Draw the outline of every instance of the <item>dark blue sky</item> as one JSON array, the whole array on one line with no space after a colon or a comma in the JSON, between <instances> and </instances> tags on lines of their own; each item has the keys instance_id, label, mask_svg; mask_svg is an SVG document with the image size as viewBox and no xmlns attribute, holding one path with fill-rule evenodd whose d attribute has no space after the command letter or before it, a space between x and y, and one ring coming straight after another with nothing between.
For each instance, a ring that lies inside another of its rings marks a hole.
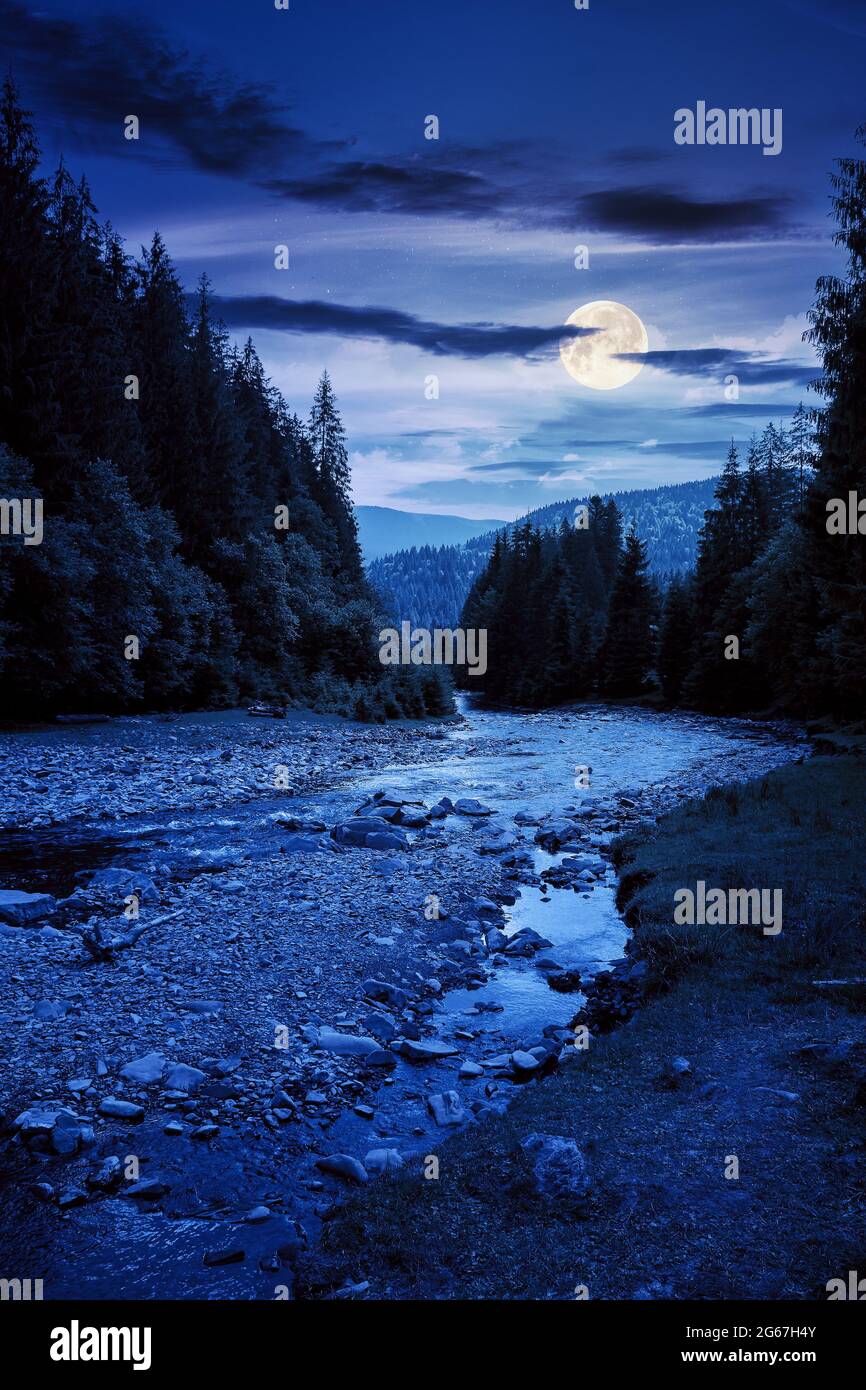
<instances>
[{"instance_id":1,"label":"dark blue sky","mask_svg":"<svg viewBox=\"0 0 866 1390\"><path fill-rule=\"evenodd\" d=\"M814 359L801 338L817 275L839 268L827 213L832 160L854 150L853 131L866 117L866 8L861 0L737 0L705 7L690 0L593 0L583 13L569 0L329 0L293 0L285 13L268 0L149 0L147 7L0 0L0 46L35 114L46 157L87 173L100 209L135 249L159 227L187 287L206 269L233 335L251 332L274 380L302 414L323 365L332 375L349 431L357 501L483 516L510 516L563 495L703 477L718 470L730 436L743 441L770 417L783 418L804 394ZM594 391L566 374L556 348L562 323L576 306L599 299L626 303L646 325L651 353L636 380L616 391ZM701 101L720 107L782 108L783 146L775 158L752 146L677 146L673 112ZM133 112L142 120L139 142L123 140L123 118ZM725 401L722 383L731 372L741 380L739 402ZM290 247L290 270L273 269L277 242ZM440 140L424 140L424 119L439 117ZM577 244L589 246L589 269L573 267ZM425 378L439 377L439 399L425 399Z\"/></svg>"}]
</instances>

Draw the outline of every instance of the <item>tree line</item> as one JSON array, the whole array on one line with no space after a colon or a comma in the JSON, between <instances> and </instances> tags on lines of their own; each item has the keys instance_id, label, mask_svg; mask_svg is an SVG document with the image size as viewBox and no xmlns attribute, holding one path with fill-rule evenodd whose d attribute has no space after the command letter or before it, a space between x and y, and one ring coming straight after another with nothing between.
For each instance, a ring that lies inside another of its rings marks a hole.
<instances>
[{"instance_id":1,"label":"tree line","mask_svg":"<svg viewBox=\"0 0 866 1390\"><path fill-rule=\"evenodd\" d=\"M35 131L9 77L0 99L0 495L7 503L38 498L44 517L41 543L24 544L8 523L0 536L0 671L4 714L17 717L66 710L226 706L248 699L307 703L362 718L417 716L451 709L450 690L437 671L384 668L378 659L379 600L364 574L352 508L346 439L329 378L323 373L307 420L300 420L267 377L251 340L235 346L215 317L206 276L189 304L159 233L134 261L110 224L100 224L87 184L61 164L52 178L42 177Z\"/></svg>"},{"instance_id":2,"label":"tree line","mask_svg":"<svg viewBox=\"0 0 866 1390\"><path fill-rule=\"evenodd\" d=\"M733 442L700 534L694 571L671 581L662 595L647 572L646 547L632 527L622 543L615 517L601 519L596 498L588 532L580 533L564 522L557 532L542 532L528 523L499 541L463 607L463 625L488 626L487 698L506 703L542 705L581 697L594 690L607 696L639 696L659 688L666 702L718 712L778 709L857 720L866 713L866 160L840 159L833 177L834 240L847 253L844 274L819 279L807 337L817 348L823 368L815 387L824 402L810 411L799 405L787 429L771 423L753 440L742 463ZM866 126L857 137L866 144Z\"/></svg>"}]
</instances>

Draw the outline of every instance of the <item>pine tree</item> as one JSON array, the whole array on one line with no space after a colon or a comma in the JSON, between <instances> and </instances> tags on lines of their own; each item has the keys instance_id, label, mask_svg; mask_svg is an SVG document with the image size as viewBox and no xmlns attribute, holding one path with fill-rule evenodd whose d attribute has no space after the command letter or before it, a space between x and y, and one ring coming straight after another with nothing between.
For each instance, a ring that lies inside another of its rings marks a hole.
<instances>
[{"instance_id":1,"label":"pine tree","mask_svg":"<svg viewBox=\"0 0 866 1390\"><path fill-rule=\"evenodd\" d=\"M810 414L800 401L792 419L788 434L791 458L790 462L792 471L796 480L794 490L795 503L798 508L802 507L811 478L815 460L814 433Z\"/></svg>"},{"instance_id":2,"label":"pine tree","mask_svg":"<svg viewBox=\"0 0 866 1390\"><path fill-rule=\"evenodd\" d=\"M672 704L677 704L681 698L685 681L693 661L694 610L688 582L675 576L671 581L664 600L659 631L656 667L664 698Z\"/></svg>"},{"instance_id":3,"label":"pine tree","mask_svg":"<svg viewBox=\"0 0 866 1390\"><path fill-rule=\"evenodd\" d=\"M607 629L600 657L600 686L605 693L617 697L633 696L643 693L646 688L653 662L654 650L652 592L647 576L646 547L632 527L627 534L608 609Z\"/></svg>"},{"instance_id":4,"label":"pine tree","mask_svg":"<svg viewBox=\"0 0 866 1390\"><path fill-rule=\"evenodd\" d=\"M193 426L195 415L191 386L187 322L183 294L162 238L156 232L149 247L142 249L142 260L136 265L137 288L132 329L130 373L138 377L140 396L139 416L148 461L143 501L183 513L187 504L185 498L189 461L194 449Z\"/></svg>"},{"instance_id":5,"label":"pine tree","mask_svg":"<svg viewBox=\"0 0 866 1390\"><path fill-rule=\"evenodd\" d=\"M54 390L55 374L49 351L49 340L56 273L48 235L48 192L44 180L38 175L39 151L29 112L22 110L12 77L5 78L0 99L0 398L3 438L12 451L29 460L40 482L39 451L54 438L59 416Z\"/></svg>"},{"instance_id":6,"label":"pine tree","mask_svg":"<svg viewBox=\"0 0 866 1390\"><path fill-rule=\"evenodd\" d=\"M315 496L325 515L335 527L338 545L339 567L349 587L363 584L363 568L357 536L357 525L351 501L350 475L344 428L336 406L336 399L326 370L320 379L310 413L307 430L311 446L315 470Z\"/></svg>"},{"instance_id":7,"label":"pine tree","mask_svg":"<svg viewBox=\"0 0 866 1390\"><path fill-rule=\"evenodd\" d=\"M808 495L804 525L809 539L808 554L820 601L819 622L813 637L833 672L832 688L821 692L837 715L862 715L866 705L866 537L861 533L831 534L828 530L828 504L847 501L852 492L861 504L866 497L866 160L858 157L841 159L832 180L837 228L834 240L848 253L845 277L827 276L818 280L816 305L810 314L811 327L806 336L821 352L823 372L819 388L827 403L817 417L817 441L820 450ZM865 125L856 132L861 144L866 144Z\"/></svg>"}]
</instances>

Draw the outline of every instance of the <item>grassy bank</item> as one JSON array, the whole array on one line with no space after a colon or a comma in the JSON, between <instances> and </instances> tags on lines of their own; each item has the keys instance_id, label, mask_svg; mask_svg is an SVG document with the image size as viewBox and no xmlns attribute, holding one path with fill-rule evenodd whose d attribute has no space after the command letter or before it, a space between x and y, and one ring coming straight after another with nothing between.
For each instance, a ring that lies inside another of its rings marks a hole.
<instances>
[{"instance_id":1,"label":"grassy bank","mask_svg":"<svg viewBox=\"0 0 866 1390\"><path fill-rule=\"evenodd\" d=\"M826 1298L825 1283L866 1261L866 1131L863 1120L866 990L862 985L821 985L814 981L866 975L866 763L854 757L827 757L782 769L753 783L717 790L665 818L650 838L618 844L622 899L635 933L635 949L648 959L661 988L625 1029L594 1041L550 1079L522 1089L505 1116L484 1121L439 1146L440 1179L429 1181L416 1172L373 1184L341 1207L325 1227L322 1250L301 1273L300 1293L317 1296L347 1275L369 1281L371 1296L393 1298L571 1298L581 1284L592 1298ZM785 923L779 936L763 936L760 927L672 927L673 893L701 879L715 887L781 887ZM581 1216L536 1195L520 1141L535 1131L576 1140L595 1176L591 1200ZM675 1055L689 1059L692 1074L672 1088L661 1075ZM732 1155L739 1161L739 1178L725 1178Z\"/></svg>"}]
</instances>

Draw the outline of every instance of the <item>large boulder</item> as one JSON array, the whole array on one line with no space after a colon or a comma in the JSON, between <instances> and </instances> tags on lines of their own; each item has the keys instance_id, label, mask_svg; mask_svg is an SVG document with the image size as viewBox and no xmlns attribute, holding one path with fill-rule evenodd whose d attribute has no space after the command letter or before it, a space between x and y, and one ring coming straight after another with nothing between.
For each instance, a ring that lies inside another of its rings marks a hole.
<instances>
[{"instance_id":1,"label":"large boulder","mask_svg":"<svg viewBox=\"0 0 866 1390\"><path fill-rule=\"evenodd\" d=\"M458 814L469 817L486 817L494 814L493 810L474 798L460 798L454 803L453 810Z\"/></svg>"},{"instance_id":2,"label":"large boulder","mask_svg":"<svg viewBox=\"0 0 866 1390\"><path fill-rule=\"evenodd\" d=\"M314 853L322 850L323 846L319 840L308 834L291 833L285 840L282 847L285 852L292 853Z\"/></svg>"},{"instance_id":3,"label":"large boulder","mask_svg":"<svg viewBox=\"0 0 866 1390\"><path fill-rule=\"evenodd\" d=\"M331 831L331 836L338 844L362 847L368 833L384 832L389 829L389 823L383 816L357 816L335 825Z\"/></svg>"},{"instance_id":4,"label":"large boulder","mask_svg":"<svg viewBox=\"0 0 866 1390\"><path fill-rule=\"evenodd\" d=\"M536 831L534 838L535 842L543 849L551 853L559 851L564 847L579 848L579 833L576 826L571 821L559 819L547 822Z\"/></svg>"},{"instance_id":5,"label":"large boulder","mask_svg":"<svg viewBox=\"0 0 866 1390\"><path fill-rule=\"evenodd\" d=\"M56 900L52 895L45 893L29 893L16 890L0 889L0 921L13 926L27 926L52 914L56 907Z\"/></svg>"},{"instance_id":6,"label":"large boulder","mask_svg":"<svg viewBox=\"0 0 866 1390\"><path fill-rule=\"evenodd\" d=\"M365 848L376 850L392 850L409 851L409 842L404 835L395 830L383 832L373 832L367 835L364 844Z\"/></svg>"},{"instance_id":7,"label":"large boulder","mask_svg":"<svg viewBox=\"0 0 866 1390\"><path fill-rule=\"evenodd\" d=\"M533 1187L538 1194L562 1205L583 1205L591 1191L592 1183L587 1163L575 1141L560 1136L532 1133L522 1141L522 1148L530 1165Z\"/></svg>"},{"instance_id":8,"label":"large boulder","mask_svg":"<svg viewBox=\"0 0 866 1390\"><path fill-rule=\"evenodd\" d=\"M331 829L331 835L337 844L343 846L388 849L408 849L408 841L402 833L392 827L389 821L382 816L358 816L337 824Z\"/></svg>"}]
</instances>

